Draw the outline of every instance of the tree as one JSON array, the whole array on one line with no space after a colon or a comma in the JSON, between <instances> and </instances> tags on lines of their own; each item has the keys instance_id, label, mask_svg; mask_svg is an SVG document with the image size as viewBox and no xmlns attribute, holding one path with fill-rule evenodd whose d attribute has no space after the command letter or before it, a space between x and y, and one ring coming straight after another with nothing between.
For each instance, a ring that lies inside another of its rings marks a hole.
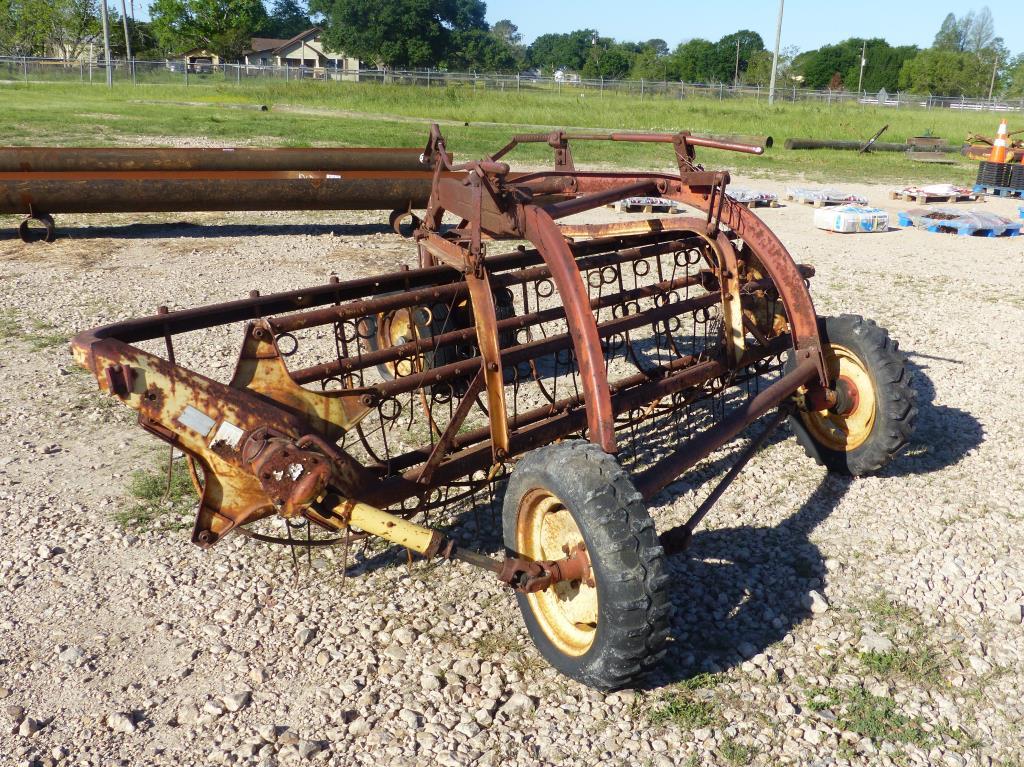
<instances>
[{"instance_id":1,"label":"tree","mask_svg":"<svg viewBox=\"0 0 1024 767\"><path fill-rule=\"evenodd\" d=\"M598 38L596 30L585 29L563 34L547 34L539 36L528 48L528 60L530 64L548 72L562 68L577 71L581 70L587 61Z\"/></svg>"},{"instance_id":2,"label":"tree","mask_svg":"<svg viewBox=\"0 0 1024 767\"><path fill-rule=\"evenodd\" d=\"M514 59L513 64L506 68L518 71L526 67L527 60L527 50L522 43L522 34L518 31L518 27L508 19L498 20L491 28L490 34L504 46Z\"/></svg>"},{"instance_id":3,"label":"tree","mask_svg":"<svg viewBox=\"0 0 1024 767\"><path fill-rule=\"evenodd\" d=\"M656 57L666 57L669 53L669 48L667 42L664 40L659 38L655 38L646 41L641 44L641 49L651 51Z\"/></svg>"},{"instance_id":4,"label":"tree","mask_svg":"<svg viewBox=\"0 0 1024 767\"><path fill-rule=\"evenodd\" d=\"M896 91L900 86L900 78L904 62L917 55L919 49L913 46L892 47L884 40L876 38L871 40L849 39L834 45L827 45L817 50L801 54L794 63L794 67L804 78L804 84L808 87L819 89L830 87L837 74L847 88L856 88L860 81L861 53L866 49L867 64L864 69L863 90L870 92L876 92L884 88L888 91Z\"/></svg>"},{"instance_id":5,"label":"tree","mask_svg":"<svg viewBox=\"0 0 1024 767\"><path fill-rule=\"evenodd\" d=\"M633 56L632 67L629 74L630 79L663 80L668 80L670 60L668 56L659 56L654 49L645 46L641 51Z\"/></svg>"},{"instance_id":6,"label":"tree","mask_svg":"<svg viewBox=\"0 0 1024 767\"><path fill-rule=\"evenodd\" d=\"M723 37L715 44L714 65L714 78L720 82L732 82L736 74L737 45L739 49L739 71L741 75L747 71L751 57L756 53L765 49L763 40L759 34L750 30L741 30L737 32Z\"/></svg>"},{"instance_id":7,"label":"tree","mask_svg":"<svg viewBox=\"0 0 1024 767\"><path fill-rule=\"evenodd\" d=\"M749 61L744 81L748 83L761 86L767 86L770 84L773 61L774 56L772 52L765 50L754 53Z\"/></svg>"},{"instance_id":8,"label":"tree","mask_svg":"<svg viewBox=\"0 0 1024 767\"><path fill-rule=\"evenodd\" d=\"M960 52L966 50L966 40L965 27L962 21L957 19L955 13L949 13L945 18L933 42L933 49Z\"/></svg>"},{"instance_id":9,"label":"tree","mask_svg":"<svg viewBox=\"0 0 1024 767\"><path fill-rule=\"evenodd\" d=\"M160 47L149 22L129 19L129 28L132 56L137 59L144 60L164 58L165 52ZM112 56L124 58L128 52L125 44L123 27L118 15L111 8L110 35L110 41Z\"/></svg>"},{"instance_id":10,"label":"tree","mask_svg":"<svg viewBox=\"0 0 1024 767\"><path fill-rule=\"evenodd\" d=\"M500 40L511 46L519 46L522 42L522 35L518 30L518 26L507 19L503 19L496 22L491 29L491 33Z\"/></svg>"},{"instance_id":11,"label":"tree","mask_svg":"<svg viewBox=\"0 0 1024 767\"><path fill-rule=\"evenodd\" d=\"M1005 85L1004 95L1009 97L1018 98L1024 98L1024 54L1020 54L1010 61L1007 65L1003 77Z\"/></svg>"},{"instance_id":12,"label":"tree","mask_svg":"<svg viewBox=\"0 0 1024 767\"><path fill-rule=\"evenodd\" d=\"M632 67L635 54L629 44L616 44L610 38L600 38L593 47L581 73L586 78L620 79L626 77Z\"/></svg>"},{"instance_id":13,"label":"tree","mask_svg":"<svg viewBox=\"0 0 1024 767\"><path fill-rule=\"evenodd\" d=\"M272 38L289 39L309 29L314 26L306 9L296 0L275 0L266 23L260 31L261 36Z\"/></svg>"},{"instance_id":14,"label":"tree","mask_svg":"<svg viewBox=\"0 0 1024 767\"><path fill-rule=\"evenodd\" d=\"M900 78L900 86L916 93L926 93L943 96L960 96L975 97L987 95L991 74L991 68L985 65L979 57L972 53L932 49L928 49L921 52L904 63Z\"/></svg>"},{"instance_id":15,"label":"tree","mask_svg":"<svg viewBox=\"0 0 1024 767\"><path fill-rule=\"evenodd\" d=\"M959 18L951 12L945 18L933 43L933 48L942 51L979 53L990 49L997 40L994 19L989 8L985 6L978 12L971 11Z\"/></svg>"},{"instance_id":16,"label":"tree","mask_svg":"<svg viewBox=\"0 0 1024 767\"><path fill-rule=\"evenodd\" d=\"M518 60L515 50L509 45L492 34L491 30L472 29L453 32L451 49L445 61L448 69L458 71L473 69L485 72L509 72L518 70Z\"/></svg>"},{"instance_id":17,"label":"tree","mask_svg":"<svg viewBox=\"0 0 1024 767\"><path fill-rule=\"evenodd\" d=\"M453 54L453 37L456 33L477 30L488 31L484 18L485 6L481 0L310 0L310 11L323 14L326 20L324 39L327 46L352 56L382 64L389 67L422 67L435 66Z\"/></svg>"},{"instance_id":18,"label":"tree","mask_svg":"<svg viewBox=\"0 0 1024 767\"><path fill-rule=\"evenodd\" d=\"M995 23L990 9L985 5L973 18L973 22L967 32L967 50L977 53L989 49L996 40Z\"/></svg>"},{"instance_id":19,"label":"tree","mask_svg":"<svg viewBox=\"0 0 1024 767\"><path fill-rule=\"evenodd\" d=\"M169 51L181 52L194 48L204 48L226 60L237 60L248 47L252 35L267 25L267 14L261 0L155 0L150 10L153 31L162 48Z\"/></svg>"},{"instance_id":20,"label":"tree","mask_svg":"<svg viewBox=\"0 0 1024 767\"><path fill-rule=\"evenodd\" d=\"M670 69L675 77L685 82L698 83L710 83L714 78L716 49L714 43L700 38L696 38L679 45L671 56Z\"/></svg>"},{"instance_id":21,"label":"tree","mask_svg":"<svg viewBox=\"0 0 1024 767\"><path fill-rule=\"evenodd\" d=\"M99 30L98 0L0 0L0 53L11 55L56 55L63 58L77 58L88 44L89 39Z\"/></svg>"}]
</instances>

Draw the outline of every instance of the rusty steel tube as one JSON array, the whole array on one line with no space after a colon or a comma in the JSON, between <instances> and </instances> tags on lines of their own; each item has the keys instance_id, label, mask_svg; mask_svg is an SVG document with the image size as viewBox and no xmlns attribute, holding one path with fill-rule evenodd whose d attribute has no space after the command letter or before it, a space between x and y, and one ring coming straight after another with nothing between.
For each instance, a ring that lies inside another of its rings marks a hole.
<instances>
[{"instance_id":1,"label":"rusty steel tube","mask_svg":"<svg viewBox=\"0 0 1024 767\"><path fill-rule=\"evenodd\" d=\"M661 368L663 377L652 378L638 374L612 384L612 402L616 415L646 405L660 397L695 386L724 373L729 367L721 360L704 360L688 357L678 359ZM583 402L583 396L577 395L520 414L510 421L515 430L511 436L511 449L518 454L576 432L586 424L585 410L579 407ZM471 472L486 469L491 463L488 426L457 436L452 445L459 451L438 467L434 478L439 481L450 481ZM402 475L388 478L369 491L374 503L387 507L422 490L416 483L419 469L411 469ZM745 366L780 353L790 345L788 336L774 339L770 347L751 349L742 361ZM416 466L427 457L420 449L395 458L394 467ZM702 452L701 445L694 445L695 452ZM709 448L701 457L713 451Z\"/></svg>"},{"instance_id":2,"label":"rusty steel tube","mask_svg":"<svg viewBox=\"0 0 1024 767\"><path fill-rule=\"evenodd\" d=\"M180 148L48 147L0 147L0 172L195 171L343 171L351 170L414 171L430 170L429 166L421 163L422 149L413 148Z\"/></svg>"},{"instance_id":3,"label":"rusty steel tube","mask_svg":"<svg viewBox=\"0 0 1024 767\"><path fill-rule=\"evenodd\" d=\"M475 340L476 328L464 328L386 348L314 367L297 371L291 376L298 384L309 383L331 375L347 374L385 363L400 360L406 356L434 350L441 347ZM687 276L591 299L591 309L609 308L626 301L649 297L682 288L700 284L700 277ZM564 308L556 307L497 321L495 328L499 331L516 330L531 327L564 317Z\"/></svg>"},{"instance_id":4,"label":"rusty steel tube","mask_svg":"<svg viewBox=\"0 0 1024 767\"><path fill-rule=\"evenodd\" d=\"M676 316L711 307L721 300L720 294L709 293L702 296L666 304L638 313L595 324L597 338L604 338ZM474 357L371 386L383 398L459 379L480 368L482 358ZM515 365L575 347L572 333L562 333L502 350L502 360L505 365Z\"/></svg>"},{"instance_id":5,"label":"rusty steel tube","mask_svg":"<svg viewBox=\"0 0 1024 767\"><path fill-rule=\"evenodd\" d=\"M817 376L816 360L811 356L806 356L799 365L714 426L707 430L701 440L688 444L635 477L636 487L644 498L648 500L707 455L723 446L750 424L791 396L801 386Z\"/></svg>"},{"instance_id":6,"label":"rusty steel tube","mask_svg":"<svg viewBox=\"0 0 1024 767\"><path fill-rule=\"evenodd\" d=\"M410 307L426 302L431 302L463 296L469 290L460 278L459 281L436 285L418 290L321 309L271 319L276 332L292 332L341 321L359 318L372 313L391 311ZM579 259L575 262L581 271L633 261L698 245L698 239L675 239L665 243L637 247L613 253L597 255ZM491 284L493 288L507 287L537 280L551 278L550 268L543 266L537 266L532 268L510 273L498 272L492 268ZM588 243L584 243L575 247L582 251ZM521 254L509 254L513 257Z\"/></svg>"},{"instance_id":7,"label":"rusty steel tube","mask_svg":"<svg viewBox=\"0 0 1024 767\"><path fill-rule=\"evenodd\" d=\"M170 212L276 210L370 210L424 207L429 199L432 175L429 171L363 171L337 173L317 171L172 171L0 173L0 213L65 213Z\"/></svg>"}]
</instances>

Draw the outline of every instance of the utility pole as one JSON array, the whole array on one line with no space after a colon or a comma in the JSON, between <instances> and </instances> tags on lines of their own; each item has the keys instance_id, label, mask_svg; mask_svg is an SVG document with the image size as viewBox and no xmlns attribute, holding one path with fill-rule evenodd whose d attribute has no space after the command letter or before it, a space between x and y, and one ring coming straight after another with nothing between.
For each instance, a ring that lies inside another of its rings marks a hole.
<instances>
[{"instance_id":1,"label":"utility pole","mask_svg":"<svg viewBox=\"0 0 1024 767\"><path fill-rule=\"evenodd\" d=\"M735 68L734 83L734 87L739 85L739 77L740 55L740 41L741 40L737 39L736 48L736 59Z\"/></svg>"},{"instance_id":2,"label":"utility pole","mask_svg":"<svg viewBox=\"0 0 1024 767\"><path fill-rule=\"evenodd\" d=\"M778 64L779 60L782 28L784 9L784 0L780 0L779 7L773 61L768 98L769 106L774 105Z\"/></svg>"},{"instance_id":3,"label":"utility pole","mask_svg":"<svg viewBox=\"0 0 1024 767\"><path fill-rule=\"evenodd\" d=\"M993 96L994 90L994 86L996 78L999 62L999 57L996 53L993 69L989 92L988 99L991 103Z\"/></svg>"},{"instance_id":4,"label":"utility pole","mask_svg":"<svg viewBox=\"0 0 1024 767\"><path fill-rule=\"evenodd\" d=\"M109 24L107 0L101 0L101 10L102 30L104 39L105 61L105 65L107 86L112 88L113 84L113 75L111 65L109 31Z\"/></svg>"},{"instance_id":5,"label":"utility pole","mask_svg":"<svg viewBox=\"0 0 1024 767\"><path fill-rule=\"evenodd\" d=\"M132 59L131 44L129 34L128 15L125 0L121 0L123 26L126 49L126 61L129 62L129 67Z\"/></svg>"},{"instance_id":6,"label":"utility pole","mask_svg":"<svg viewBox=\"0 0 1024 767\"><path fill-rule=\"evenodd\" d=\"M864 41L862 48L862 53L858 89L858 94L862 92L863 84L864 69L866 64L866 41Z\"/></svg>"}]
</instances>

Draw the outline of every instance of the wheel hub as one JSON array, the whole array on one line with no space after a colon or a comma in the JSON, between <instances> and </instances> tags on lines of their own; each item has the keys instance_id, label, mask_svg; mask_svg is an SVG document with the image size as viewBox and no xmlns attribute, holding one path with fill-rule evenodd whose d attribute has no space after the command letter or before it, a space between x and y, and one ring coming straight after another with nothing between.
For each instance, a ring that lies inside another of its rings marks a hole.
<instances>
[{"instance_id":1,"label":"wheel hub","mask_svg":"<svg viewBox=\"0 0 1024 767\"><path fill-rule=\"evenodd\" d=\"M526 596L542 630L549 640L564 653L576 656L584 654L595 640L599 608L597 587L591 577L559 581L550 587ZM518 515L517 532L518 552L523 558L534 561L548 561L561 560L584 545L583 537L571 513L558 498L548 491L536 488L523 497Z\"/></svg>"},{"instance_id":2,"label":"wheel hub","mask_svg":"<svg viewBox=\"0 0 1024 767\"><path fill-rule=\"evenodd\" d=\"M833 344L826 349L825 357L830 380L835 381L836 402L831 408L820 410L808 410L800 414L802 420L815 439L829 449L838 452L849 452L861 446L868 439L875 424L877 403L874 382L866 366L854 352L845 346Z\"/></svg>"}]
</instances>

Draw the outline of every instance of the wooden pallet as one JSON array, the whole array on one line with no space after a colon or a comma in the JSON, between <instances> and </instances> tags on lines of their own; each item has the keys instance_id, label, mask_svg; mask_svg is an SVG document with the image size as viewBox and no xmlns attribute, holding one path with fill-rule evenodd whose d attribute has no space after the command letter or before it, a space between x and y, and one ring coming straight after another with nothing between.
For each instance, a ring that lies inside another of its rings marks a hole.
<instances>
[{"instance_id":1,"label":"wooden pallet","mask_svg":"<svg viewBox=\"0 0 1024 767\"><path fill-rule=\"evenodd\" d=\"M976 185L972 190L976 193L1002 197L1020 197L1024 196L1024 190L1005 187L989 187L980 185Z\"/></svg>"},{"instance_id":2,"label":"wooden pallet","mask_svg":"<svg viewBox=\"0 0 1024 767\"><path fill-rule=\"evenodd\" d=\"M625 201L620 201L606 206L620 213L644 213L649 214L653 213L674 214L679 213L679 209L676 204L648 205L630 204Z\"/></svg>"},{"instance_id":3,"label":"wooden pallet","mask_svg":"<svg viewBox=\"0 0 1024 767\"><path fill-rule=\"evenodd\" d=\"M786 200L794 201L802 204L811 205L816 208L841 205L864 205L864 201L844 200L823 200L806 197L798 197L794 195L786 194Z\"/></svg>"},{"instance_id":4,"label":"wooden pallet","mask_svg":"<svg viewBox=\"0 0 1024 767\"><path fill-rule=\"evenodd\" d=\"M979 227L969 223L952 220L935 220L925 226L916 227L935 233L955 234L961 236L972 236L992 238L999 237L1017 237L1021 234L1022 224L1009 224L1001 231L989 228ZM907 214L901 213L899 217L899 225L906 227L915 227L914 219Z\"/></svg>"},{"instance_id":5,"label":"wooden pallet","mask_svg":"<svg viewBox=\"0 0 1024 767\"><path fill-rule=\"evenodd\" d=\"M970 202L983 202L985 195L977 192L947 196L939 195L932 195L921 193L913 194L905 192L893 191L890 194L890 199L921 204L947 203Z\"/></svg>"},{"instance_id":6,"label":"wooden pallet","mask_svg":"<svg viewBox=\"0 0 1024 767\"><path fill-rule=\"evenodd\" d=\"M743 205L749 209L753 209L762 207L777 208L782 207L778 200L750 200L752 201L739 202L739 204Z\"/></svg>"}]
</instances>

